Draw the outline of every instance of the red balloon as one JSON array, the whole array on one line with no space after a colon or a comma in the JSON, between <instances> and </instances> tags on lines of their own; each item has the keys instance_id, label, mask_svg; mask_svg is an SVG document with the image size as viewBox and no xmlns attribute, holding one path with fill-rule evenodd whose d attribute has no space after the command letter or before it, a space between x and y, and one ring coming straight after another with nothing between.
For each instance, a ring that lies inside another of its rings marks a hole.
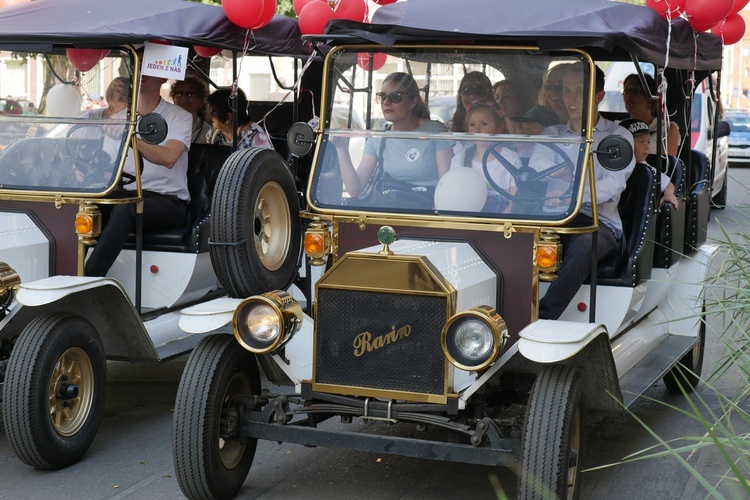
<instances>
[{"instance_id":1,"label":"red balloon","mask_svg":"<svg viewBox=\"0 0 750 500\"><path fill-rule=\"evenodd\" d=\"M674 19L680 15L684 10L685 4L685 0L646 0L646 6L651 8L657 12L662 18L667 18L669 13L669 19Z\"/></svg>"},{"instance_id":2,"label":"red balloon","mask_svg":"<svg viewBox=\"0 0 750 500\"><path fill-rule=\"evenodd\" d=\"M241 27L251 29L256 25L260 18L263 10L264 0L222 0L222 7L227 18L233 23Z\"/></svg>"},{"instance_id":3,"label":"red balloon","mask_svg":"<svg viewBox=\"0 0 750 500\"><path fill-rule=\"evenodd\" d=\"M385 65L387 58L387 54L383 53L376 53L372 55L372 60L369 53L362 52L358 54L358 58L357 62L359 66L366 70L370 70L372 65L372 70L377 70L381 68Z\"/></svg>"},{"instance_id":4,"label":"red balloon","mask_svg":"<svg viewBox=\"0 0 750 500\"><path fill-rule=\"evenodd\" d=\"M685 11L687 18L691 25L695 29L696 24L700 26L710 25L712 26L720 22L725 19L732 9L734 4L734 0L685 0Z\"/></svg>"},{"instance_id":5,"label":"red balloon","mask_svg":"<svg viewBox=\"0 0 750 500\"><path fill-rule=\"evenodd\" d=\"M221 52L223 50L220 48L211 47L197 46L197 45L193 47L197 55L205 58L209 58Z\"/></svg>"},{"instance_id":6,"label":"red balloon","mask_svg":"<svg viewBox=\"0 0 750 500\"><path fill-rule=\"evenodd\" d=\"M371 0L375 3L380 5L384 5L394 3L398 0Z\"/></svg>"},{"instance_id":7,"label":"red balloon","mask_svg":"<svg viewBox=\"0 0 750 500\"><path fill-rule=\"evenodd\" d=\"M744 19L740 14L736 13L729 16L721 23L715 26L711 31L718 36L722 38L723 44L728 45L736 43L742 39L744 35L746 27Z\"/></svg>"},{"instance_id":8,"label":"red balloon","mask_svg":"<svg viewBox=\"0 0 750 500\"><path fill-rule=\"evenodd\" d=\"M340 0L334 10L334 18L339 19L351 20L358 22L362 22L366 20L368 11L366 0Z\"/></svg>"},{"instance_id":9,"label":"red balloon","mask_svg":"<svg viewBox=\"0 0 750 500\"><path fill-rule=\"evenodd\" d=\"M293 0L293 10L298 17L302 9L306 5L312 1L328 1L326 0Z\"/></svg>"},{"instance_id":10,"label":"red balloon","mask_svg":"<svg viewBox=\"0 0 750 500\"><path fill-rule=\"evenodd\" d=\"M711 30L712 28L718 24L713 22L705 24L703 23L696 22L690 19L689 23L693 29L697 32L703 32Z\"/></svg>"},{"instance_id":11,"label":"red balloon","mask_svg":"<svg viewBox=\"0 0 750 500\"><path fill-rule=\"evenodd\" d=\"M727 17L731 16L732 14L736 14L744 8L750 1L750 0L735 0L735 1L734 5L729 14Z\"/></svg>"},{"instance_id":12,"label":"red balloon","mask_svg":"<svg viewBox=\"0 0 750 500\"><path fill-rule=\"evenodd\" d=\"M91 69L111 51L108 49L85 49L67 48L66 51L67 56L73 66L80 71L85 72Z\"/></svg>"},{"instance_id":13,"label":"red balloon","mask_svg":"<svg viewBox=\"0 0 750 500\"><path fill-rule=\"evenodd\" d=\"M277 6L277 0L264 0L263 7L261 14L258 20L255 24L251 29L259 29L267 25L272 19L276 12Z\"/></svg>"},{"instance_id":14,"label":"red balloon","mask_svg":"<svg viewBox=\"0 0 750 500\"><path fill-rule=\"evenodd\" d=\"M325 27L328 22L333 19L333 11L329 6L327 2L312 1L306 5L301 11L299 17L299 27L301 34L320 34L324 33Z\"/></svg>"}]
</instances>

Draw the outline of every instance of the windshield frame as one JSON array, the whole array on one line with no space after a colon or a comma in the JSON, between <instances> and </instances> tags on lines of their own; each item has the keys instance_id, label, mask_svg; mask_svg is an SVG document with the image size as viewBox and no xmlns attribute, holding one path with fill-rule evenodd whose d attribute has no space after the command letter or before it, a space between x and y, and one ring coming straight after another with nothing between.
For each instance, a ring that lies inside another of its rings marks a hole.
<instances>
[{"instance_id":1,"label":"windshield frame","mask_svg":"<svg viewBox=\"0 0 750 500\"><path fill-rule=\"evenodd\" d=\"M582 134L577 142L580 149L576 163L576 182L570 209L564 213L551 217L528 214L495 214L491 216L478 216L474 213L447 212L433 209L413 210L408 213L396 210L373 209L366 207L341 207L319 201L316 192L322 173L324 158L332 135L355 137L366 139L385 135L389 132L370 130L361 131L341 130L334 132L330 125L329 110L333 104L338 71L336 67L337 57L344 52L400 53L437 51L443 53L455 53L458 59L462 53L467 51L485 54L522 53L542 53L537 47L517 46L399 44L387 49L380 46L357 43L338 45L329 51L325 60L321 116L315 131L317 137L314 158L306 193L309 207L312 211L331 216L384 217L399 219L455 220L460 223L498 223L527 224L549 226L563 226L573 220L580 210L584 191L590 190L595 201L595 183L591 174L594 121L598 116L595 104L594 60L583 50L571 49L547 53L546 57L578 59L585 67L583 105L584 105ZM375 93L373 85L373 71L364 71L367 75L363 90L371 96ZM527 136L508 136L518 142L531 141ZM594 225L598 224L596 204L592 203ZM373 119L368 108L364 114L364 120L367 124ZM451 138L471 135L474 140L490 140L471 134L459 134ZM444 137L422 133L421 138L439 138L445 141ZM550 137L536 142L555 142ZM410 137L407 133L401 132L403 138Z\"/></svg>"}]
</instances>

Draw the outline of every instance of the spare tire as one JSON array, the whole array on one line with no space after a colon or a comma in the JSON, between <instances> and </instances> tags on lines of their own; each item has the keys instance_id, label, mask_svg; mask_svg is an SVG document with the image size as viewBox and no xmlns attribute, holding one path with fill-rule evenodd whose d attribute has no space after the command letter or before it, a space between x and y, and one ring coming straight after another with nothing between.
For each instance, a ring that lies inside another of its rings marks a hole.
<instances>
[{"instance_id":1,"label":"spare tire","mask_svg":"<svg viewBox=\"0 0 750 500\"><path fill-rule=\"evenodd\" d=\"M299 216L299 201L293 177L281 156L273 150L267 149L250 148L235 152L226 160L218 175L211 205L210 254L212 264L219 281L230 296L241 298L274 290L287 288L296 277L301 248L301 222Z\"/></svg>"}]
</instances>

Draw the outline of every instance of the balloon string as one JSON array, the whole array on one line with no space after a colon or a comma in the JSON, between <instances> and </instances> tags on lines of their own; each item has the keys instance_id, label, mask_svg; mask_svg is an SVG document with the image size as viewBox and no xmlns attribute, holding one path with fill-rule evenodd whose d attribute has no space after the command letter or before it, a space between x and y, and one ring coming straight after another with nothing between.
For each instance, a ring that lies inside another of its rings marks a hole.
<instances>
[{"instance_id":1,"label":"balloon string","mask_svg":"<svg viewBox=\"0 0 750 500\"><path fill-rule=\"evenodd\" d=\"M314 93L307 89L303 89L301 85L303 75L315 59L315 52L311 50L309 57L301 69L297 80L291 90L287 91L279 101L279 102L272 107L257 123L262 126L267 135L270 137L266 126L265 119L278 107L282 105L293 92L297 92L297 98L299 99L302 91L309 92L311 96L313 119L316 118L315 112Z\"/></svg>"},{"instance_id":2,"label":"balloon string","mask_svg":"<svg viewBox=\"0 0 750 500\"><path fill-rule=\"evenodd\" d=\"M245 34L242 51L238 68L237 75L242 74L242 63L245 56L257 46L257 41L254 35L253 30L247 29ZM237 96L239 85L239 75L232 83L231 87L230 98L233 98Z\"/></svg>"}]
</instances>

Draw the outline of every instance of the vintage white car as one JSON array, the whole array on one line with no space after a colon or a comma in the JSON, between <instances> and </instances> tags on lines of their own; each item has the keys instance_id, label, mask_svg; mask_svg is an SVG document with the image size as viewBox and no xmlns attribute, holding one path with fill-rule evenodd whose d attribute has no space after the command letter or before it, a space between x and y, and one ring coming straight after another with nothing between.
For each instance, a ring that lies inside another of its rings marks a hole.
<instances>
[{"instance_id":1,"label":"vintage white car","mask_svg":"<svg viewBox=\"0 0 750 500\"><path fill-rule=\"evenodd\" d=\"M113 197L119 185L130 181L123 171L126 160L138 159L136 137L159 144L167 130L152 116L139 117L139 59L135 49L155 38L180 47L206 46L226 50L236 55L244 53L246 30L229 23L221 7L179 0L119 2L41 0L0 9L0 48L41 67L39 71L61 79L46 96L46 113L40 116L0 115L0 129L15 133L3 136L0 148L0 388L4 426L11 445L21 461L40 469L57 469L72 464L84 454L94 438L104 410L107 359L159 363L189 352L201 338L179 329L180 308L224 296L209 256L223 247L209 248L209 240L227 241L226 226L212 227L210 205L217 174L233 151L231 146L194 144L188 153L188 187L191 197L186 224L166 230L134 232L105 278L83 276L84 259L102 228L102 207L118 203L139 204L143 198L139 174L129 199ZM279 55L294 62L307 57L295 20L277 15L267 27L254 31L255 44L248 55ZM114 78L123 78L129 90L130 107L109 117L102 116L103 109L84 111L82 83L89 86L98 78L104 90ZM269 269L262 290L289 286L296 276L300 256L300 227L286 226L296 233L286 238L295 242ZM257 121L272 108L276 110L266 118L267 129L286 151L286 129L293 123L291 98L288 103L258 103ZM268 205L256 189L246 224L258 231L247 243L253 250L268 231ZM86 70L70 65L69 56L96 47L102 57ZM231 164L242 169L250 157L265 157L285 164L278 152L239 151L232 156ZM211 62L190 52L189 69L199 76L212 72ZM290 173L283 191L273 190L271 196L285 195L298 211L297 188ZM234 79L231 56L222 70ZM252 264L263 268L261 247ZM289 213L272 215L289 219Z\"/></svg>"},{"instance_id":2,"label":"vintage white car","mask_svg":"<svg viewBox=\"0 0 750 500\"><path fill-rule=\"evenodd\" d=\"M289 132L292 153L302 156L313 150L313 165L306 194L304 245L310 267L321 270L305 304L282 288L248 296L238 287L229 297L182 310L181 327L194 334L218 332L203 339L189 357L175 405L173 442L177 480L189 498L222 498L236 494L248 477L258 439L514 468L518 473L519 498L573 498L578 494L587 412L621 412L656 381L663 379L669 392L691 391L701 371L705 330L704 281L717 249L705 243L710 191L700 176L701 160L690 154L633 165L632 136L620 126L601 133L595 66L632 59L653 63L668 85L672 116L689 117L690 97L694 84L721 67L721 42L711 34L696 36L684 20L671 26L650 8L602 0L547 1L505 2L500 10L494 1L409 0L380 7L369 24L334 22L316 41L325 61L321 119L314 131L302 123ZM572 128L573 121L549 127L539 135L448 132L439 124L409 129L373 126L378 105L395 121L435 95L457 95L465 73L481 72L492 82L510 78L526 89L541 90L548 70L564 63L581 84L561 87L569 111L581 113L582 127ZM623 225L619 249L601 262L582 261L590 276L558 319L539 319L540 304L561 268L577 259L565 253L569 237L598 233L603 216L595 200L613 200ZM345 425L317 427L330 418L395 423L391 432L347 431ZM658 169L671 177L682 203L679 212L660 204ZM368 124L365 130L331 122L331 109L345 103ZM472 153L439 178L440 159L418 163L447 150L456 158ZM353 139L365 139L362 163L347 164ZM416 80L416 88L387 86L395 72ZM607 191L607 178L627 176L623 193ZM352 184L350 173L359 166L374 172ZM230 203L215 218L243 212ZM591 223L575 225L581 212L593 214ZM253 276L227 260L231 274ZM399 428L435 431L403 435ZM419 175L408 175L411 165L419 165ZM220 333L231 323L234 337Z\"/></svg>"}]
</instances>

